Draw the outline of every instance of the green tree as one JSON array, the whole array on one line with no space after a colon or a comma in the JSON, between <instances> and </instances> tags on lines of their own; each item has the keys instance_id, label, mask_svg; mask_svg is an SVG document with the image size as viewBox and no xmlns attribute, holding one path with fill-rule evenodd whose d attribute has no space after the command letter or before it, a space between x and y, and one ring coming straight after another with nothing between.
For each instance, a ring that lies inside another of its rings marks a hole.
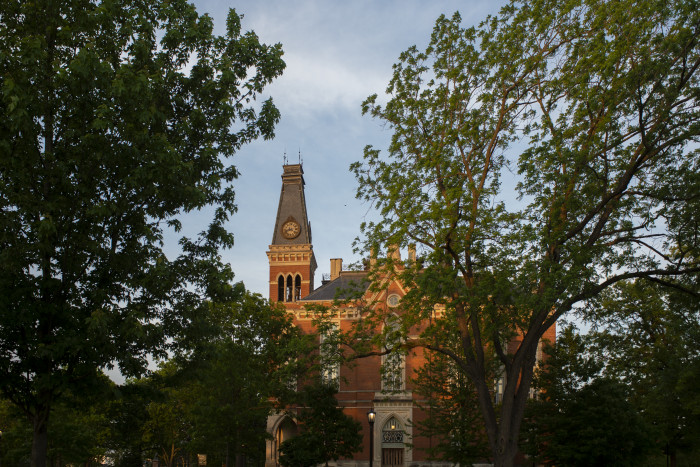
<instances>
[{"instance_id":1,"label":"green tree","mask_svg":"<svg viewBox=\"0 0 700 467\"><path fill-rule=\"evenodd\" d=\"M89 392L82 392L78 395L69 393L64 395L61 401L56 403L53 410L54 415L48 428L49 439L48 456L51 465L92 465L99 462L107 450L106 440L110 434L109 420L105 410L108 403L108 396L115 385L104 375L102 388L95 387ZM0 442L0 453L3 465L16 466L29 466L32 438L32 430L30 425L26 423L26 416L10 401L2 399L0 403L0 428L3 432L3 438Z\"/></svg>"},{"instance_id":2,"label":"green tree","mask_svg":"<svg viewBox=\"0 0 700 467\"><path fill-rule=\"evenodd\" d=\"M109 420L106 414L106 407L116 385L106 376L102 376L98 384L94 384L90 390L78 391L74 393L66 393L55 405L52 411L53 415L48 428L48 456L51 465L89 465L101 463L101 459L107 452L107 440L111 433Z\"/></svg>"},{"instance_id":3,"label":"green tree","mask_svg":"<svg viewBox=\"0 0 700 467\"><path fill-rule=\"evenodd\" d=\"M165 466L173 467L179 458L183 458L189 439L189 435L194 428L189 412L197 397L192 384L187 380L183 380L179 374L179 367L171 360L162 364L157 372L148 378L147 383L157 390L156 397L152 398L145 407L147 418L141 429L144 445L152 458L157 454Z\"/></svg>"},{"instance_id":4,"label":"green tree","mask_svg":"<svg viewBox=\"0 0 700 467\"><path fill-rule=\"evenodd\" d=\"M678 457L687 458L689 463L697 463L699 456L697 441L700 437L700 390L697 383L700 366L700 310L697 299L697 282L685 281L683 290L663 288L659 284L638 280L621 282L600 296L595 305L586 310L586 317L596 325L592 338L600 358L606 360L606 374L624 382L630 389L632 403L654 427L654 440L655 452L658 456L669 455L670 465L676 465Z\"/></svg>"},{"instance_id":5,"label":"green tree","mask_svg":"<svg viewBox=\"0 0 700 467\"><path fill-rule=\"evenodd\" d=\"M233 238L222 226L235 209L232 183L239 173L226 159L256 137L270 138L280 115L270 99L257 106L256 99L267 84L284 70L281 45L262 45L254 33L241 31L241 17L232 10L227 17L225 36L214 36L212 19L184 1L83 0L30 2L10 0L0 3L0 305L0 388L5 396L23 410L33 425L32 465L44 467L48 443L47 430L51 408L74 382L97 377L101 369L117 364L126 376L141 373L149 354L161 355L168 343L177 343L179 330L187 325L202 299L230 294L231 269L220 262L218 248L231 246ZM213 219L196 240L181 238L182 254L173 260L163 253L163 235L181 228L181 215L213 205Z\"/></svg>"},{"instance_id":6,"label":"green tree","mask_svg":"<svg viewBox=\"0 0 700 467\"><path fill-rule=\"evenodd\" d=\"M448 461L455 465L469 465L489 458L488 442L483 431L483 420L479 410L475 387L466 375L449 356L438 353L427 354L427 363L416 370L416 375L413 382L413 391L421 396L417 403L425 415L424 419L413 419L414 432L421 436L431 439L430 447L426 450L429 457L435 460Z\"/></svg>"},{"instance_id":7,"label":"green tree","mask_svg":"<svg viewBox=\"0 0 700 467\"><path fill-rule=\"evenodd\" d=\"M242 290L240 283L235 286L240 292L239 299L228 303L208 303L207 310L190 327L187 337L189 344L180 346L180 352L163 364L155 373L132 384L146 389L135 412L136 419L131 426L140 426L140 439L127 439L127 452L141 451L151 458L157 453L165 465L176 465L180 462L186 462L196 453L207 454L209 462L236 465L244 465L247 460L264 463L267 415L276 410L281 410L294 394L289 384L308 368L307 360L312 354L314 342L313 336L302 334L284 308L276 304L272 305L260 296ZM111 416L121 418L118 411Z\"/></svg>"},{"instance_id":8,"label":"green tree","mask_svg":"<svg viewBox=\"0 0 700 467\"><path fill-rule=\"evenodd\" d=\"M137 467L142 466L149 453L154 452L151 445L147 443L140 428L146 426L149 420L148 406L153 401L159 399L160 393L149 378L142 378L137 380L129 380L118 388L114 398L106 404L105 415L109 422L110 432L105 444L110 456L116 467Z\"/></svg>"},{"instance_id":9,"label":"green tree","mask_svg":"<svg viewBox=\"0 0 700 467\"><path fill-rule=\"evenodd\" d=\"M312 353L314 343L313 336L303 334L292 322L291 314L277 304L272 305L258 294L245 293L240 300L232 303L211 305L207 324L213 324L216 330L184 367L183 371L191 381L195 397L188 413L196 430L192 442L199 452L208 453L210 458L219 458L228 465L232 465L232 456L242 462L243 458L265 461L259 457L265 453L264 445L267 435L265 428L267 416L274 410L280 410L293 394L290 384L305 370L307 360Z\"/></svg>"},{"instance_id":10,"label":"green tree","mask_svg":"<svg viewBox=\"0 0 700 467\"><path fill-rule=\"evenodd\" d=\"M361 449L362 444L361 425L351 417L344 414L335 397L338 389L332 384L315 384L303 388L299 395L299 403L298 414L296 418L301 430L300 434L283 442L280 448L280 463L287 467L310 467L323 463L327 466L329 460L337 460L341 458L352 458L353 454Z\"/></svg>"},{"instance_id":11,"label":"green tree","mask_svg":"<svg viewBox=\"0 0 700 467\"><path fill-rule=\"evenodd\" d=\"M20 466L27 466L30 462L31 432L30 427L26 424L24 415L8 399L0 398L0 431L2 431L2 439L0 439L0 462L3 465Z\"/></svg>"},{"instance_id":12,"label":"green tree","mask_svg":"<svg viewBox=\"0 0 700 467\"><path fill-rule=\"evenodd\" d=\"M594 465L638 465L648 453L651 440L651 425L630 401L631 388L620 380L602 375L604 358L592 351L591 336L581 336L571 327L565 327L558 339L556 345L547 347L547 364L538 371L535 385L541 393L541 399L529 401L523 433L523 451L531 455L536 462L551 465L583 466Z\"/></svg>"},{"instance_id":13,"label":"green tree","mask_svg":"<svg viewBox=\"0 0 700 467\"><path fill-rule=\"evenodd\" d=\"M698 89L700 58L697 27L700 11L696 1L540 1L511 3L476 28L462 28L460 15L439 18L428 46L423 52L413 46L401 55L388 87L386 104L375 95L365 100L363 111L382 121L394 131L386 156L369 145L362 161L352 165L359 183L357 195L377 208L382 220L363 224L362 249L379 251L417 243L420 260L397 273L409 291L402 301L403 337L386 346L376 340L374 354L420 346L449 355L474 384L494 463L498 466L513 464L540 338L560 317L621 280L645 277L668 283L685 274L697 272L698 226L697 193L680 189L689 177L696 187L700 153L688 144L699 139L700 127ZM506 375L502 404L494 404L490 358L495 355ZM456 334L459 349L442 345L433 329L444 326ZM380 329L386 317L378 309L363 316L363 329ZM393 258L377 262L376 278L392 269ZM412 329L422 329L422 338L405 339ZM435 305L444 306L444 319L435 319Z\"/></svg>"}]
</instances>

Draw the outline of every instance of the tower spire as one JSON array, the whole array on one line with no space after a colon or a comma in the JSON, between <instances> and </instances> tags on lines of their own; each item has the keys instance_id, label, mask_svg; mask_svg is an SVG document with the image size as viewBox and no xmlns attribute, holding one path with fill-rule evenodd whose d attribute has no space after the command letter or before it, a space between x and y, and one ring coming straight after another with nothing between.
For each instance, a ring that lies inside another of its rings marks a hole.
<instances>
[{"instance_id":1,"label":"tower spire","mask_svg":"<svg viewBox=\"0 0 700 467\"><path fill-rule=\"evenodd\" d=\"M283 165L282 184L278 209L271 243L267 253L270 266L270 301L294 302L314 290L314 274L317 266L313 251L311 229L307 214L304 189L305 183L301 164L287 164Z\"/></svg>"}]
</instances>

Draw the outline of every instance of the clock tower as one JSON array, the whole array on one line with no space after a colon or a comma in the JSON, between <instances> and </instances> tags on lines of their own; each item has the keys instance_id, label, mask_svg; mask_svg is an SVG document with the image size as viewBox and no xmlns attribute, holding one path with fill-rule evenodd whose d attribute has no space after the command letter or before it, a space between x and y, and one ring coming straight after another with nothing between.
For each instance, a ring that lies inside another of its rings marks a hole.
<instances>
[{"instance_id":1,"label":"clock tower","mask_svg":"<svg viewBox=\"0 0 700 467\"><path fill-rule=\"evenodd\" d=\"M293 303L308 295L314 288L314 274L317 266L313 251L310 223L307 216L304 189L303 169L301 164L283 165L282 185L278 209L271 243L267 252L270 273L269 280L269 298L271 302Z\"/></svg>"}]
</instances>

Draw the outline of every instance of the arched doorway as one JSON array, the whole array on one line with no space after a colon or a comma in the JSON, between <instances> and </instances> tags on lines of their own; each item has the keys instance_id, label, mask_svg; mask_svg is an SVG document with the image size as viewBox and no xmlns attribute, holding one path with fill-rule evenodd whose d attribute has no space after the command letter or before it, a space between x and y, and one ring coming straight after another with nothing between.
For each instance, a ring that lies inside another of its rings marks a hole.
<instances>
[{"instance_id":1,"label":"arched doorway","mask_svg":"<svg viewBox=\"0 0 700 467\"><path fill-rule=\"evenodd\" d=\"M276 431L275 436L275 457L276 465L279 465L279 450L282 443L288 439L292 438L297 435L297 425L291 418L285 417L279 425Z\"/></svg>"},{"instance_id":2,"label":"arched doorway","mask_svg":"<svg viewBox=\"0 0 700 467\"><path fill-rule=\"evenodd\" d=\"M404 467L404 427L395 416L391 416L382 428L382 467Z\"/></svg>"}]
</instances>

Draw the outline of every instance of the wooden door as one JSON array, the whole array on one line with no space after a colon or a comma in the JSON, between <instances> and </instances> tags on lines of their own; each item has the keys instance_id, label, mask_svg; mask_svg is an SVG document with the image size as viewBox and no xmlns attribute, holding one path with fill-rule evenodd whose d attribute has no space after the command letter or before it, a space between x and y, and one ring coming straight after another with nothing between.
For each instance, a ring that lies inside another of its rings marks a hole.
<instances>
[{"instance_id":1,"label":"wooden door","mask_svg":"<svg viewBox=\"0 0 700 467\"><path fill-rule=\"evenodd\" d=\"M382 467L404 467L403 458L404 448L382 448Z\"/></svg>"}]
</instances>

